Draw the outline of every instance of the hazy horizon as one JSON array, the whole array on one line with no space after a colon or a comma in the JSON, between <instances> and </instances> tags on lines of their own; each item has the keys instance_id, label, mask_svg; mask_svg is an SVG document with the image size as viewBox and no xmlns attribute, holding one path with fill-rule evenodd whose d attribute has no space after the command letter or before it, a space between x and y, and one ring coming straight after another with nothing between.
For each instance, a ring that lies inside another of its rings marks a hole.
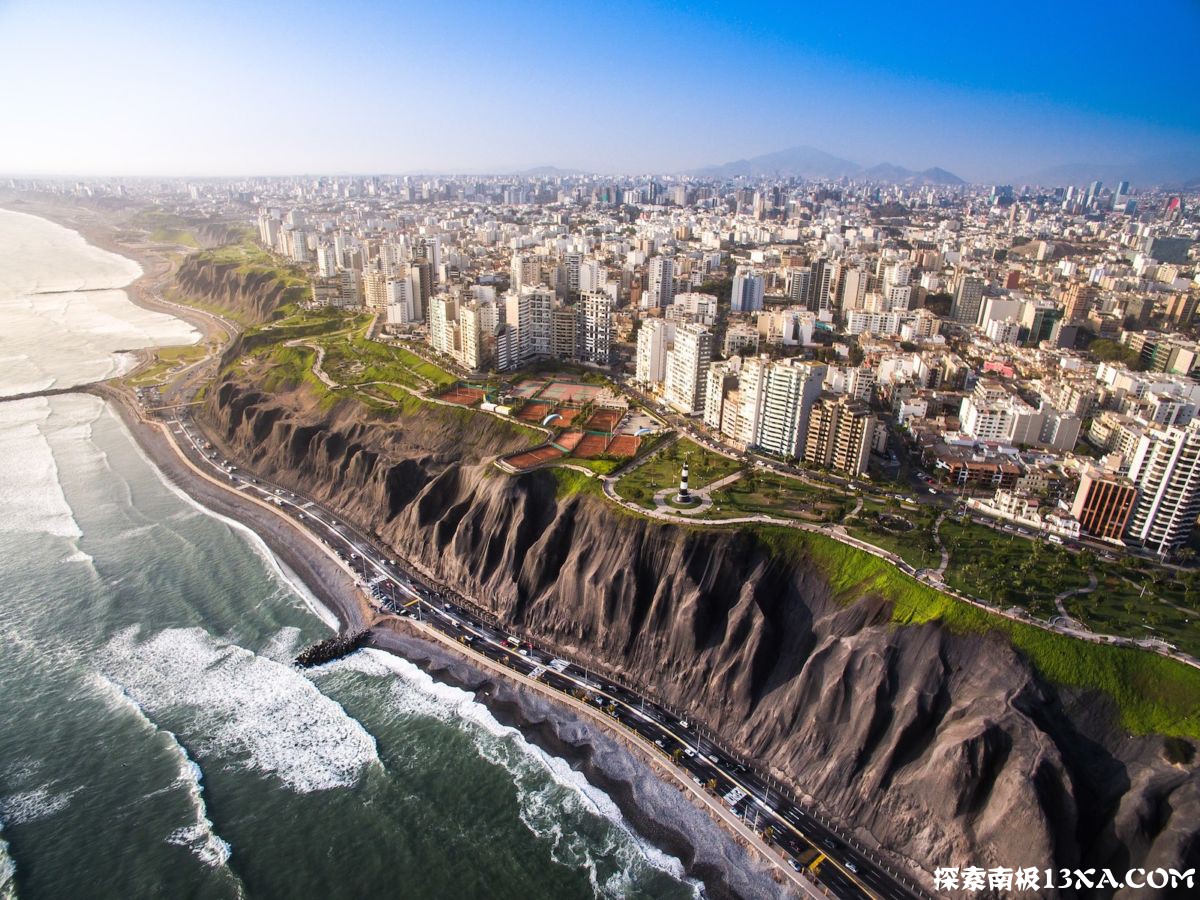
<instances>
[{"instance_id":1,"label":"hazy horizon","mask_svg":"<svg viewBox=\"0 0 1200 900\"><path fill-rule=\"evenodd\" d=\"M663 3L606 5L586 13L537 2L498 6L462 2L408 8L351 0L335 9L303 1L282 7L217 2L203 6L121 1L105 9L74 9L59 1L0 0L0 73L9 135L0 147L0 172L12 175L198 177L325 173L496 173L549 165L604 174L673 173L806 145L869 167L883 161L916 170L939 166L971 181L1007 180L1063 164L1128 164L1155 157L1196 157L1200 176L1200 93L1194 91L1183 48L1200 36L1200 4L1175 0L1136 20L1098 14L1093 4L1010 4L1002 21L989 11L946 6L945 14L905 12L874 2L857 7L852 21L798 5L761 4L752 13L707 3L682 10ZM1179 52L1141 50L1167 43L1162 35L1177 37Z\"/></svg>"}]
</instances>

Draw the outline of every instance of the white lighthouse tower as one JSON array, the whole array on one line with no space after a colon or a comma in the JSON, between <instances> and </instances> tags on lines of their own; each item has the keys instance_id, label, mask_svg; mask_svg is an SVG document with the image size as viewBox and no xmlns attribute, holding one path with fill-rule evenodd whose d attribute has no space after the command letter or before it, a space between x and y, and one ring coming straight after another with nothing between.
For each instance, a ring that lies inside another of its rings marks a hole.
<instances>
[{"instance_id":1,"label":"white lighthouse tower","mask_svg":"<svg viewBox=\"0 0 1200 900\"><path fill-rule=\"evenodd\" d=\"M690 502L691 498L688 485L689 477L688 458L686 454L682 468L678 495L677 500L683 503Z\"/></svg>"}]
</instances>

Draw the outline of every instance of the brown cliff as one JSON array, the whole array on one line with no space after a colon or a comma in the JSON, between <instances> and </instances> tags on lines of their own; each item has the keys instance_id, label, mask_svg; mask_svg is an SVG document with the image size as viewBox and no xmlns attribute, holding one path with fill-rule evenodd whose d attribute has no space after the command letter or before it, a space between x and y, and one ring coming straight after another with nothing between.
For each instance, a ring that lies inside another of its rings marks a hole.
<instances>
[{"instance_id":1,"label":"brown cliff","mask_svg":"<svg viewBox=\"0 0 1200 900\"><path fill-rule=\"evenodd\" d=\"M230 454L271 479L317 495L467 596L566 654L621 676L675 707L687 709L735 746L812 797L829 816L857 830L862 839L930 869L939 865L1144 868L1196 866L1200 852L1200 778L1191 744L1128 735L1107 696L1050 685L1001 634L956 634L938 624L898 627L891 622L889 599L874 593L836 598L821 564L804 553L789 554L759 533L666 526L617 512L595 495L558 496L554 475L544 471L510 479L485 461L523 442L494 418L435 407L394 424L369 420L349 404L322 411L299 390L270 396L228 379L210 395L202 416Z\"/></svg>"}]
</instances>

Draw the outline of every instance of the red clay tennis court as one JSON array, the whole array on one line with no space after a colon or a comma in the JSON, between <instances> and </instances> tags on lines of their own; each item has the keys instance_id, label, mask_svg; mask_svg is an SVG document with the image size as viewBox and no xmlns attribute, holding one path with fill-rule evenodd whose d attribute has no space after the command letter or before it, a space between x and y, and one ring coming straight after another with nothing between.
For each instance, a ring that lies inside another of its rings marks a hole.
<instances>
[{"instance_id":1,"label":"red clay tennis court","mask_svg":"<svg viewBox=\"0 0 1200 900\"><path fill-rule=\"evenodd\" d=\"M595 412L588 420L584 427L588 430L607 432L611 431L621 419L623 415L623 411L612 409L602 409Z\"/></svg>"},{"instance_id":2,"label":"red clay tennis court","mask_svg":"<svg viewBox=\"0 0 1200 900\"><path fill-rule=\"evenodd\" d=\"M545 445L507 458L504 461L514 468L520 470L526 470L559 458L564 455L562 451L552 446Z\"/></svg>"},{"instance_id":3,"label":"red clay tennis court","mask_svg":"<svg viewBox=\"0 0 1200 900\"><path fill-rule=\"evenodd\" d=\"M564 426L571 425L581 410L573 407L560 407L555 411L562 417L553 424Z\"/></svg>"},{"instance_id":4,"label":"red clay tennis court","mask_svg":"<svg viewBox=\"0 0 1200 900\"><path fill-rule=\"evenodd\" d=\"M524 405L517 413L516 418L521 421L533 423L539 422L553 411L552 407L549 403L529 402Z\"/></svg>"},{"instance_id":5,"label":"red clay tennis court","mask_svg":"<svg viewBox=\"0 0 1200 900\"><path fill-rule=\"evenodd\" d=\"M635 456L640 445L640 438L634 435L626 434L619 434L614 437L608 448L608 455L616 457L631 457Z\"/></svg>"},{"instance_id":6,"label":"red clay tennis court","mask_svg":"<svg viewBox=\"0 0 1200 900\"><path fill-rule=\"evenodd\" d=\"M580 442L584 436L582 432L576 431L565 431L553 442L568 452L573 450Z\"/></svg>"},{"instance_id":7,"label":"red clay tennis court","mask_svg":"<svg viewBox=\"0 0 1200 900\"><path fill-rule=\"evenodd\" d=\"M587 433L573 450L572 455L576 457L585 459L596 458L605 454L608 441L606 435Z\"/></svg>"},{"instance_id":8,"label":"red clay tennis court","mask_svg":"<svg viewBox=\"0 0 1200 900\"><path fill-rule=\"evenodd\" d=\"M486 395L482 389L460 386L450 388L438 397L443 401L465 406L472 406L482 401Z\"/></svg>"}]
</instances>

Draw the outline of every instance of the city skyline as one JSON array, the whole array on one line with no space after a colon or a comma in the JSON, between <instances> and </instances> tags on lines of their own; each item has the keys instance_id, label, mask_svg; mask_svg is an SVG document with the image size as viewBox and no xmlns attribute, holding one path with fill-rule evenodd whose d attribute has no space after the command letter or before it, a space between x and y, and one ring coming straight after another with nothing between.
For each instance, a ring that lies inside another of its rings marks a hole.
<instances>
[{"instance_id":1,"label":"city skyline","mask_svg":"<svg viewBox=\"0 0 1200 900\"><path fill-rule=\"evenodd\" d=\"M1080 5L1012 8L1005 22L968 10L900 17L882 4L861 4L851 22L798 7L767 4L749 15L713 3L683 10L659 3L576 13L534 2L499 9L471 3L397 9L362 1L331 9L300 3L286 9L211 4L201 9L132 1L104 10L67 10L57 2L0 4L0 83L21 86L6 98L11 133L0 151L0 171L9 174L202 176L317 173L496 173L549 165L604 174L677 173L808 145L868 167L884 162L918 171L939 166L973 182L1016 180L1076 164L1133 169L1140 161L1169 159L1184 179L1200 175L1200 100L1190 89L1184 53L1146 52L1148 42L1200 34L1200 9L1185 1L1159 4L1152 15L1132 22Z\"/></svg>"}]
</instances>

